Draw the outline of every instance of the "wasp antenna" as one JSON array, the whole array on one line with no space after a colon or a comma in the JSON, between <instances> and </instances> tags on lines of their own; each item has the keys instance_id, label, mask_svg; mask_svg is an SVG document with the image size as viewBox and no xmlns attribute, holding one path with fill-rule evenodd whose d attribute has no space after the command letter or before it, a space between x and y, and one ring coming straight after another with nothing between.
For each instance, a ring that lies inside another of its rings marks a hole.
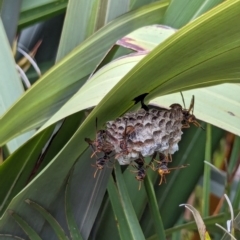
<instances>
[{"instance_id":1,"label":"wasp antenna","mask_svg":"<svg viewBox=\"0 0 240 240\"><path fill-rule=\"evenodd\" d=\"M184 107L185 110L186 108L184 97L182 92L180 90L180 92L182 99Z\"/></svg>"},{"instance_id":2,"label":"wasp antenna","mask_svg":"<svg viewBox=\"0 0 240 240\"><path fill-rule=\"evenodd\" d=\"M193 123L196 127L200 127L201 129L205 131L205 130L201 125L200 123L195 120Z\"/></svg>"}]
</instances>

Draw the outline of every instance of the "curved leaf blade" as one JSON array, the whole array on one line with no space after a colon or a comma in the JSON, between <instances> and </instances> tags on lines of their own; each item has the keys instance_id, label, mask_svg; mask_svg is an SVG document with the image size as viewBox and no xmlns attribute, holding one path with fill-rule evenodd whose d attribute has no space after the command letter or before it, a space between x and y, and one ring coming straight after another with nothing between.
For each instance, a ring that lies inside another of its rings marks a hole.
<instances>
[{"instance_id":1,"label":"curved leaf blade","mask_svg":"<svg viewBox=\"0 0 240 240\"><path fill-rule=\"evenodd\" d=\"M159 214L159 210L156 197L154 190L153 185L148 176L146 176L146 178L144 182L149 204L150 209L154 224L156 233L157 239L161 240L166 239L164 228L160 213Z\"/></svg>"},{"instance_id":2,"label":"curved leaf blade","mask_svg":"<svg viewBox=\"0 0 240 240\"><path fill-rule=\"evenodd\" d=\"M193 94L195 97L194 115L199 119L226 130L240 136L240 95L239 97L240 85L238 84L222 84L220 85L214 86L206 88L194 89L195 90L184 91L183 95L188 108ZM159 106L165 107L169 107L173 103L182 103L182 99L180 93L176 93L156 98L151 101L151 104L155 104Z\"/></svg>"},{"instance_id":3,"label":"curved leaf blade","mask_svg":"<svg viewBox=\"0 0 240 240\"><path fill-rule=\"evenodd\" d=\"M70 195L70 184L72 173L73 172L71 172L66 185L65 194L65 208L66 218L68 226L68 227L71 237L72 240L83 240L83 239L79 231L78 232L78 227L73 215L71 206Z\"/></svg>"},{"instance_id":4,"label":"curved leaf blade","mask_svg":"<svg viewBox=\"0 0 240 240\"><path fill-rule=\"evenodd\" d=\"M90 107L93 107L98 104L102 97L108 93L126 73L130 71L142 58L146 56L146 53L135 53L115 60L99 70L96 74L94 74L92 78L87 81L84 85L65 105L44 124L38 131L41 131L47 127L67 116ZM81 104L78 103L81 102Z\"/></svg>"},{"instance_id":5,"label":"curved leaf blade","mask_svg":"<svg viewBox=\"0 0 240 240\"><path fill-rule=\"evenodd\" d=\"M127 221L124 213L122 203L121 205L120 197L115 184L113 178L111 177L108 184L108 188L107 189L110 200L112 207L116 220L119 233L121 240L132 238L131 237L129 226L127 223Z\"/></svg>"},{"instance_id":6,"label":"curved leaf blade","mask_svg":"<svg viewBox=\"0 0 240 240\"><path fill-rule=\"evenodd\" d=\"M58 237L60 239L65 240L69 240L69 239L66 235L64 231L54 217L42 207L38 204L28 199L24 201L40 213L51 226L54 231Z\"/></svg>"},{"instance_id":7,"label":"curved leaf blade","mask_svg":"<svg viewBox=\"0 0 240 240\"><path fill-rule=\"evenodd\" d=\"M139 223L135 212L130 199L128 193L124 180L123 176L121 172L121 169L119 164L116 164L115 169L116 178L121 202L123 207L123 211L124 211L127 222L127 223L129 226L131 237L131 238L136 240L145 239L141 228Z\"/></svg>"},{"instance_id":8,"label":"curved leaf blade","mask_svg":"<svg viewBox=\"0 0 240 240\"><path fill-rule=\"evenodd\" d=\"M170 36L176 32L176 29L171 28L167 26L154 24L156 25L146 26L138 29L132 32L121 39L117 41L116 45L117 44L124 47L129 48L136 51L150 51L159 44L165 40Z\"/></svg>"},{"instance_id":9,"label":"curved leaf blade","mask_svg":"<svg viewBox=\"0 0 240 240\"><path fill-rule=\"evenodd\" d=\"M7 159L0 165L0 177L6 181L0 181L0 211L1 215L6 209L8 205L13 198L15 196L27 185L31 175L33 173L36 163L41 152L52 132L53 128L51 127L41 133L30 140L17 150Z\"/></svg>"},{"instance_id":10,"label":"curved leaf blade","mask_svg":"<svg viewBox=\"0 0 240 240\"><path fill-rule=\"evenodd\" d=\"M42 240L38 234L37 234L35 230L32 229L26 221L22 219L19 215L14 212L10 210L9 212L10 214L22 229L28 236L30 240Z\"/></svg>"},{"instance_id":11,"label":"curved leaf blade","mask_svg":"<svg viewBox=\"0 0 240 240\"><path fill-rule=\"evenodd\" d=\"M183 206L191 211L193 215L198 228L199 233L200 237L201 240L210 240L210 238L206 230L206 227L204 223L202 218L199 213L194 207L189 204L183 204L179 206Z\"/></svg>"}]
</instances>

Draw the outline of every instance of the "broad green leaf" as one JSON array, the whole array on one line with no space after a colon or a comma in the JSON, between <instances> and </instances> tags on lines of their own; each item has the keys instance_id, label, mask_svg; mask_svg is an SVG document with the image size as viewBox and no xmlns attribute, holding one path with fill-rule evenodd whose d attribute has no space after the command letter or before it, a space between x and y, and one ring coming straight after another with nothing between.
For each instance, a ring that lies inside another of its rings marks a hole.
<instances>
[{"instance_id":1,"label":"broad green leaf","mask_svg":"<svg viewBox=\"0 0 240 240\"><path fill-rule=\"evenodd\" d=\"M52 132L53 128L52 127L44 131L30 140L17 150L8 158L0 165L0 178L5 179L5 181L0 181L0 189L1 187L0 196L0 211L1 215L5 210L8 205L13 198L15 196L27 185L30 180L31 175L36 171L35 166L36 168L36 163L39 159L42 149L45 145Z\"/></svg>"},{"instance_id":2,"label":"broad green leaf","mask_svg":"<svg viewBox=\"0 0 240 240\"><path fill-rule=\"evenodd\" d=\"M229 160L228 171L230 174L234 172L232 171L235 171L237 164L238 166L237 160L238 162L238 156L240 152L240 138L239 136L235 136L234 142L230 158ZM236 205L234 209L238 207ZM240 86L239 84L239 88L240 90Z\"/></svg>"},{"instance_id":3,"label":"broad green leaf","mask_svg":"<svg viewBox=\"0 0 240 240\"><path fill-rule=\"evenodd\" d=\"M16 69L16 65L13 58L11 49L8 41L6 35L1 19L0 20L0 53L1 51L0 58L0 67L1 71L0 78L0 116L2 116L10 107L24 92L24 90ZM17 149L21 145L29 139L33 134L33 132L29 132L13 140L6 145L11 153Z\"/></svg>"},{"instance_id":4,"label":"broad green leaf","mask_svg":"<svg viewBox=\"0 0 240 240\"><path fill-rule=\"evenodd\" d=\"M40 132L47 127L58 121L62 119L66 116L68 116L74 113L88 108L93 107L99 103L100 99L110 91L124 75L132 69L142 58L146 56L146 53L138 53L136 54L131 54L125 57L123 57L112 62L102 68L88 81L83 86L64 106L39 129Z\"/></svg>"},{"instance_id":5,"label":"broad green leaf","mask_svg":"<svg viewBox=\"0 0 240 240\"><path fill-rule=\"evenodd\" d=\"M119 233L120 237L121 240L128 239L132 239L131 236L129 226L127 223L127 220L123 210L123 207L121 203L119 194L117 190L116 185L114 182L113 178L111 177L108 184L108 189L107 187L109 197L113 211L115 216L115 220L116 220Z\"/></svg>"},{"instance_id":6,"label":"broad green leaf","mask_svg":"<svg viewBox=\"0 0 240 240\"><path fill-rule=\"evenodd\" d=\"M6 33L10 46L13 46L14 40L16 36L16 33L19 15L22 2L22 0L16 2L14 1L1 0L0 7L0 13L1 19L5 29ZM9 17L9 16L11 16L11 22Z\"/></svg>"},{"instance_id":7,"label":"broad green leaf","mask_svg":"<svg viewBox=\"0 0 240 240\"><path fill-rule=\"evenodd\" d=\"M85 41L44 75L23 96L0 120L1 127L0 132L0 143L1 145L8 141L15 136L19 135L20 133L40 126L53 114L80 88L88 75L93 71L100 60L102 59L106 52L114 42L128 33L137 28L147 24L152 24L161 21L164 12L168 4L165 2L158 2L125 14L107 25L94 34Z\"/></svg>"},{"instance_id":8,"label":"broad green leaf","mask_svg":"<svg viewBox=\"0 0 240 240\"><path fill-rule=\"evenodd\" d=\"M152 217L156 233L157 236L159 240L163 240L166 239L164 228L160 213L159 214L159 210L156 197L154 190L153 185L148 176L146 176L146 178L144 182L146 191L147 192L148 202Z\"/></svg>"},{"instance_id":9,"label":"broad green leaf","mask_svg":"<svg viewBox=\"0 0 240 240\"><path fill-rule=\"evenodd\" d=\"M176 32L176 29L171 28L167 26L161 25L152 25L150 26L146 26L138 29L132 32L121 39L117 41L116 45L117 44L124 47L132 49L136 51L150 51L154 48L160 43L167 39L170 36Z\"/></svg>"},{"instance_id":10,"label":"broad green leaf","mask_svg":"<svg viewBox=\"0 0 240 240\"><path fill-rule=\"evenodd\" d=\"M158 1L156 0L129 0L127 1L130 9L135 9L143 5L148 3Z\"/></svg>"},{"instance_id":11,"label":"broad green leaf","mask_svg":"<svg viewBox=\"0 0 240 240\"><path fill-rule=\"evenodd\" d=\"M69 0L68 6L64 23L62 34L56 59L57 62L61 59L87 38L95 32L97 23L98 12L101 8L103 4L103 1L97 0L80 1L78 0Z\"/></svg>"},{"instance_id":12,"label":"broad green leaf","mask_svg":"<svg viewBox=\"0 0 240 240\"><path fill-rule=\"evenodd\" d=\"M175 28L180 28L186 24L190 21L195 19L197 17L209 10L218 4L223 2L223 0L197 0L193 1L183 0L172 0L170 5L166 12L164 19L164 24L168 25Z\"/></svg>"},{"instance_id":13,"label":"broad green leaf","mask_svg":"<svg viewBox=\"0 0 240 240\"><path fill-rule=\"evenodd\" d=\"M113 166L110 164L106 166L103 170L97 172L94 179L94 175L97 169L95 165L96 163L96 159L91 157L92 153L92 149L88 148L84 153L78 160L74 166L74 170L71 181L70 186L70 193L71 207L73 211L74 218L78 226L78 230L79 230L83 239L89 238L89 235L93 226L104 196L106 192L106 188ZM66 166L68 161L72 159L72 154L69 154L65 160ZM76 144L75 146L76 150L72 148L72 152L74 152L78 149L80 145ZM55 196L51 194L52 195L48 196L49 201ZM56 192L56 190L53 183L53 192ZM59 207L59 213L63 206L62 207L62 203ZM63 180L59 177L58 180L60 182ZM58 198L53 202L58 203ZM61 217L61 214L58 216ZM65 188L65 181L64 186Z\"/></svg>"},{"instance_id":14,"label":"broad green leaf","mask_svg":"<svg viewBox=\"0 0 240 240\"><path fill-rule=\"evenodd\" d=\"M67 6L68 0L39 0L35 1L29 0L23 0L20 17L18 25L20 29L21 29L30 25L36 22L38 22L42 20L64 12L65 11Z\"/></svg>"},{"instance_id":15,"label":"broad green leaf","mask_svg":"<svg viewBox=\"0 0 240 240\"><path fill-rule=\"evenodd\" d=\"M43 217L50 225L58 237L59 239L63 240L67 240L69 239L66 235L63 229L62 228L53 216L45 209L38 204L28 199L25 202L31 206L33 208L39 212Z\"/></svg>"},{"instance_id":16,"label":"broad green leaf","mask_svg":"<svg viewBox=\"0 0 240 240\"><path fill-rule=\"evenodd\" d=\"M211 176L211 167L207 164L204 165L203 185L202 207L202 216L205 217L209 216L210 202L210 194ZM205 161L208 161L206 162L211 163L212 157L212 148L211 150L212 145L211 140L212 142L212 128L210 124L207 124L206 129L206 136L205 155Z\"/></svg>"},{"instance_id":17,"label":"broad green leaf","mask_svg":"<svg viewBox=\"0 0 240 240\"><path fill-rule=\"evenodd\" d=\"M144 184L139 183L135 178L136 173L136 169L131 166L130 166L124 171L123 175L131 202L133 203L133 207L137 217L139 220L142 216L142 215L147 203L147 198ZM108 209L108 210L102 213L101 221L98 230L99 228L98 232L100 232L97 236L98 239L101 240L112 238L118 238L115 229L114 217L112 211L107 206L104 208ZM148 171L147 173L150 178L152 179L157 177L153 171ZM145 160L147 164L151 159L150 158L146 159ZM99 218L95 220L98 222Z\"/></svg>"},{"instance_id":18,"label":"broad green leaf","mask_svg":"<svg viewBox=\"0 0 240 240\"><path fill-rule=\"evenodd\" d=\"M81 1L77 0L71 0L68 5L61 39L57 56L57 61L67 54L84 40L90 36L96 31L102 27L110 21L132 9L132 7L127 4L130 0L126 0L126 3L115 1L109 1L109 2L98 0ZM145 3L138 0L138 8ZM145 4L149 3L148 0ZM81 23L79 26L79 22Z\"/></svg>"},{"instance_id":19,"label":"broad green leaf","mask_svg":"<svg viewBox=\"0 0 240 240\"><path fill-rule=\"evenodd\" d=\"M30 240L41 240L41 238L40 237L32 227L30 227L28 223L16 213L12 211L9 211L9 213L14 219L22 229L28 236Z\"/></svg>"},{"instance_id":20,"label":"broad green leaf","mask_svg":"<svg viewBox=\"0 0 240 240\"><path fill-rule=\"evenodd\" d=\"M216 86L205 88L196 89L182 92L183 93L187 109L190 104L192 96L195 95L194 115L199 119L226 130L240 136L240 95L239 97L240 85L238 84L222 84ZM169 107L173 103L178 103L182 105L182 99L180 93L176 93L154 99L150 102L159 106Z\"/></svg>"},{"instance_id":21,"label":"broad green leaf","mask_svg":"<svg viewBox=\"0 0 240 240\"><path fill-rule=\"evenodd\" d=\"M228 170L231 174L234 170L235 171L237 165L238 157L240 153L240 137L238 137L236 136L235 138L233 147L231 155L229 162ZM239 207L240 199L240 180L235 188L232 184L230 187L232 192L236 191L235 192L234 199L233 198L232 205L234 209L237 209ZM240 213L238 216L238 222L239 228L240 230Z\"/></svg>"},{"instance_id":22,"label":"broad green leaf","mask_svg":"<svg viewBox=\"0 0 240 240\"><path fill-rule=\"evenodd\" d=\"M82 236L81 235L78 230L78 226L74 218L72 211L73 211L70 198L70 183L72 175L72 170L71 172L66 185L65 194L65 208L66 218L68 226L68 227L70 234L72 240L83 240Z\"/></svg>"},{"instance_id":23,"label":"broad green leaf","mask_svg":"<svg viewBox=\"0 0 240 240\"><path fill-rule=\"evenodd\" d=\"M122 173L121 174L121 169L119 165L120 164L116 164L115 169L116 178L121 202L126 219L128 225L130 230L130 234L129 238L132 239L140 240L141 239L145 239L139 223L135 212L128 194L127 190Z\"/></svg>"}]
</instances>

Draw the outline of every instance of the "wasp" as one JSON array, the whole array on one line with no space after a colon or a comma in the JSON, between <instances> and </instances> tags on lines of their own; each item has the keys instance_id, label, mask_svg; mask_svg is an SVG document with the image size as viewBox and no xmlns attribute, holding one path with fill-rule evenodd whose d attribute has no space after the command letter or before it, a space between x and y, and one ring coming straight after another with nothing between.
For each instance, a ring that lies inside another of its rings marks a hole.
<instances>
[{"instance_id":1,"label":"wasp","mask_svg":"<svg viewBox=\"0 0 240 240\"><path fill-rule=\"evenodd\" d=\"M130 134L132 134L135 130L134 126L127 126L127 121L126 119L125 131L123 135L122 140L120 142L120 147L122 150L123 154L126 154L126 156L129 152L128 144L127 144Z\"/></svg>"},{"instance_id":2,"label":"wasp","mask_svg":"<svg viewBox=\"0 0 240 240\"><path fill-rule=\"evenodd\" d=\"M204 129L201 125L197 120L194 114L193 113L194 109L194 105L195 99L194 101L194 96L193 94L192 99L190 105L188 109L186 109L184 99L182 95L184 105L184 109L180 104L172 104L170 107L170 108L181 111L183 115L182 126L182 128L188 128L190 127L190 123L192 123L196 126L202 128L204 131Z\"/></svg>"},{"instance_id":3,"label":"wasp","mask_svg":"<svg viewBox=\"0 0 240 240\"><path fill-rule=\"evenodd\" d=\"M97 158L96 163L94 166L98 167L97 168L96 172L94 174L94 178L96 175L98 170L102 170L103 169L105 164L109 161L110 157L111 152L112 154L113 149L113 145L107 141L107 134L106 130L100 130L98 131L96 130L96 136L95 140L90 140L89 138L85 138L85 141L91 146L93 150L93 154L91 155L91 159L95 154L97 157L97 153L99 152L103 152L105 156ZM96 119L96 128L97 130L97 117Z\"/></svg>"},{"instance_id":4,"label":"wasp","mask_svg":"<svg viewBox=\"0 0 240 240\"><path fill-rule=\"evenodd\" d=\"M146 173L147 167L145 166L144 159L142 158L140 158L133 161L136 163L131 165L138 170L134 171L131 171L137 173L135 177L138 182L139 180L139 191L141 188L141 184L144 180L145 176L146 178Z\"/></svg>"},{"instance_id":5,"label":"wasp","mask_svg":"<svg viewBox=\"0 0 240 240\"><path fill-rule=\"evenodd\" d=\"M105 153L103 157L101 157L96 160L96 164L94 165L93 166L97 168L94 174L94 178L95 178L98 171L98 170L102 170L107 162L108 162L110 158L108 154Z\"/></svg>"},{"instance_id":6,"label":"wasp","mask_svg":"<svg viewBox=\"0 0 240 240\"><path fill-rule=\"evenodd\" d=\"M92 155L90 156L92 157L98 152L103 152L107 154L109 154L113 151L114 147L113 146L110 142L107 141L107 131L105 130L101 130L97 131L97 117L96 119L96 136L95 140L90 140L89 138L85 138L85 141L92 147L94 151Z\"/></svg>"},{"instance_id":7,"label":"wasp","mask_svg":"<svg viewBox=\"0 0 240 240\"><path fill-rule=\"evenodd\" d=\"M128 143L129 137L135 130L134 126L127 126L128 119L125 119L125 129L123 133L121 138L118 140L120 140L119 143L119 148L121 149L120 152L119 152L115 155L115 159L117 159L121 156L127 156L132 150L133 149L129 148Z\"/></svg>"},{"instance_id":8,"label":"wasp","mask_svg":"<svg viewBox=\"0 0 240 240\"><path fill-rule=\"evenodd\" d=\"M152 169L155 171L157 171L160 176L160 180L159 185L161 185L163 181L166 183L166 176L168 173L169 175L172 170L182 169L180 168L185 168L190 165L188 165L188 164L171 168L167 168L169 167L167 166L169 162L168 160L168 156L164 156L166 155L162 153L159 154L160 161L154 160L157 164L156 167L153 163L152 165Z\"/></svg>"}]
</instances>

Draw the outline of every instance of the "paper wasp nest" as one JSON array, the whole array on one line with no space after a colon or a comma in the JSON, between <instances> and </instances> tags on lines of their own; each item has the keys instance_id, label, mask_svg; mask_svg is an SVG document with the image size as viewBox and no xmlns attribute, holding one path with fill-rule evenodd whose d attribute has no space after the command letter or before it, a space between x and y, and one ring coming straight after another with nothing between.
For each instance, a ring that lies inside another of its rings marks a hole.
<instances>
[{"instance_id":1,"label":"paper wasp nest","mask_svg":"<svg viewBox=\"0 0 240 240\"><path fill-rule=\"evenodd\" d=\"M172 109L163 109L159 110L155 109L150 109L148 112L141 108L139 111L127 113L113 121L106 122L106 135L105 142L109 142L114 147L115 157L121 165L129 164L133 160L137 159L141 156L145 157L152 156L154 152L159 152L167 154L165 155L172 154L178 150L178 143L181 139L182 131L181 132L183 118L184 116L180 105L177 104L170 107Z\"/></svg>"}]
</instances>

